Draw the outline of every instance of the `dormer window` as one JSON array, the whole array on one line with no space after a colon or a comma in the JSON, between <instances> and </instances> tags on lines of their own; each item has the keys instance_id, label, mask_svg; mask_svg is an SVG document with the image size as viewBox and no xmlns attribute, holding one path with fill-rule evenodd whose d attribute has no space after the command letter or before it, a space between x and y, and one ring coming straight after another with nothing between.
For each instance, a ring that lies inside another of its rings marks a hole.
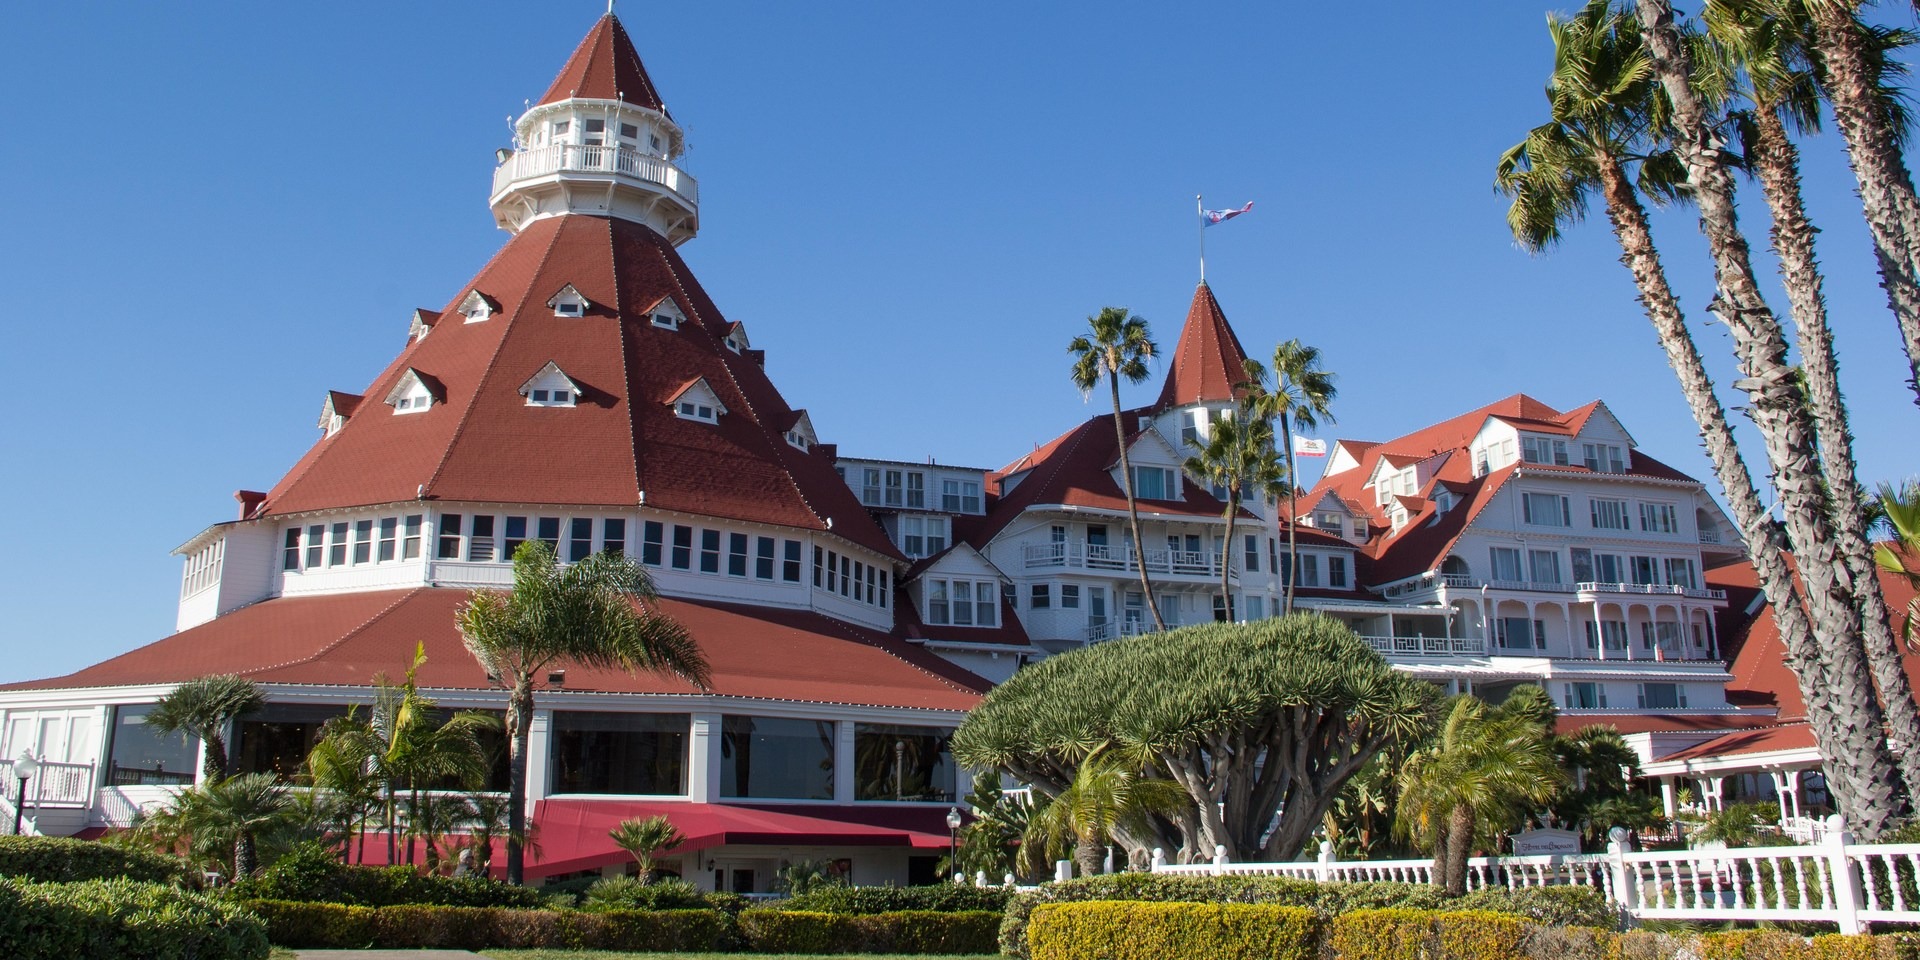
<instances>
[{"instance_id":1,"label":"dormer window","mask_svg":"<svg viewBox=\"0 0 1920 960\"><path fill-rule=\"evenodd\" d=\"M583 317L591 304L570 282L546 302L551 307L556 317Z\"/></svg>"},{"instance_id":2,"label":"dormer window","mask_svg":"<svg viewBox=\"0 0 1920 960\"><path fill-rule=\"evenodd\" d=\"M816 435L806 411L800 410L793 413L791 422L784 432L784 437L790 445L803 452L808 452L817 441ZM894 503L898 502L898 493L896 489L893 497Z\"/></svg>"},{"instance_id":3,"label":"dormer window","mask_svg":"<svg viewBox=\"0 0 1920 960\"><path fill-rule=\"evenodd\" d=\"M363 398L359 395L350 394L338 391L328 391L318 423L325 436L331 437L340 430L355 411Z\"/></svg>"},{"instance_id":4,"label":"dormer window","mask_svg":"<svg viewBox=\"0 0 1920 960\"><path fill-rule=\"evenodd\" d=\"M465 318L465 322L472 323L486 320L498 312L498 304L476 289L469 292L459 303L456 309Z\"/></svg>"},{"instance_id":5,"label":"dormer window","mask_svg":"<svg viewBox=\"0 0 1920 960\"><path fill-rule=\"evenodd\" d=\"M653 326L669 330L678 330L685 317L683 313L671 298L664 298L650 310L651 322Z\"/></svg>"},{"instance_id":6,"label":"dormer window","mask_svg":"<svg viewBox=\"0 0 1920 960\"><path fill-rule=\"evenodd\" d=\"M751 346L742 323L735 322L730 327L724 342L729 350L737 354L741 354Z\"/></svg>"},{"instance_id":7,"label":"dormer window","mask_svg":"<svg viewBox=\"0 0 1920 960\"><path fill-rule=\"evenodd\" d=\"M717 423L719 417L728 412L704 378L697 378L686 384L669 399L669 405L680 418L708 423Z\"/></svg>"},{"instance_id":8,"label":"dormer window","mask_svg":"<svg viewBox=\"0 0 1920 960\"><path fill-rule=\"evenodd\" d=\"M572 407L577 405L581 393L579 385L568 377L555 363L550 361L536 374L520 387L519 394L526 398L527 406L546 407Z\"/></svg>"},{"instance_id":9,"label":"dormer window","mask_svg":"<svg viewBox=\"0 0 1920 960\"><path fill-rule=\"evenodd\" d=\"M423 309L416 309L413 313L410 324L408 338L410 343L417 342L425 338L442 315L435 311Z\"/></svg>"},{"instance_id":10,"label":"dormer window","mask_svg":"<svg viewBox=\"0 0 1920 960\"><path fill-rule=\"evenodd\" d=\"M441 394L436 381L412 368L407 368L386 397L385 402L394 408L395 414L407 414L423 412L444 398Z\"/></svg>"}]
</instances>

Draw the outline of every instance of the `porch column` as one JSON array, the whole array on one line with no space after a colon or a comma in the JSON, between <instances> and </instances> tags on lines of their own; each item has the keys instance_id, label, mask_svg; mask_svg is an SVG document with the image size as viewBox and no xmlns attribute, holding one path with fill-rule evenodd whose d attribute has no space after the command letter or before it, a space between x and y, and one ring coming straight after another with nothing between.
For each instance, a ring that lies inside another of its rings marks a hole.
<instances>
[{"instance_id":1,"label":"porch column","mask_svg":"<svg viewBox=\"0 0 1920 960\"><path fill-rule=\"evenodd\" d=\"M1669 821L1677 815L1677 802L1674 778L1670 776L1659 779L1663 814Z\"/></svg>"},{"instance_id":2,"label":"porch column","mask_svg":"<svg viewBox=\"0 0 1920 960\"><path fill-rule=\"evenodd\" d=\"M530 817L535 803L547 796L551 789L549 775L553 710L536 707L528 723L529 732L526 780L527 808Z\"/></svg>"},{"instance_id":3,"label":"porch column","mask_svg":"<svg viewBox=\"0 0 1920 960\"><path fill-rule=\"evenodd\" d=\"M1801 808L1799 792L1799 785L1801 770L1787 770L1782 772L1787 789L1787 796L1793 817L1797 819L1803 816Z\"/></svg>"},{"instance_id":4,"label":"porch column","mask_svg":"<svg viewBox=\"0 0 1920 960\"><path fill-rule=\"evenodd\" d=\"M1776 793L1776 800L1780 816L1780 822L1784 830L1790 820L1789 803L1787 796L1788 788L1785 772L1780 770L1769 770L1769 776Z\"/></svg>"},{"instance_id":5,"label":"porch column","mask_svg":"<svg viewBox=\"0 0 1920 960\"><path fill-rule=\"evenodd\" d=\"M856 792L855 771L855 725L852 720L836 721L836 747L834 753L834 802L845 804L854 802Z\"/></svg>"},{"instance_id":6,"label":"porch column","mask_svg":"<svg viewBox=\"0 0 1920 960\"><path fill-rule=\"evenodd\" d=\"M722 760L720 756L722 717L719 713L694 713L691 718L691 726L688 763L688 799L692 802L708 803L717 801L720 793L721 765Z\"/></svg>"}]
</instances>

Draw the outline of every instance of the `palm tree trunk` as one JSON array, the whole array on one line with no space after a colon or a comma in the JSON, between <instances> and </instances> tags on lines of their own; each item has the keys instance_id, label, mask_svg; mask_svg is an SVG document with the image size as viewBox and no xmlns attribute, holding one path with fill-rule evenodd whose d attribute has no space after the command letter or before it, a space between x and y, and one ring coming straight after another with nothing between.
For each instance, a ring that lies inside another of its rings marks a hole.
<instances>
[{"instance_id":1,"label":"palm tree trunk","mask_svg":"<svg viewBox=\"0 0 1920 960\"><path fill-rule=\"evenodd\" d=\"M1449 813L1449 822L1445 843L1448 849L1444 887L1447 894L1454 896L1465 896L1468 861L1471 855L1474 832L1473 811L1464 804L1458 804Z\"/></svg>"},{"instance_id":2,"label":"palm tree trunk","mask_svg":"<svg viewBox=\"0 0 1920 960\"><path fill-rule=\"evenodd\" d=\"M1295 461L1291 436L1291 421L1287 411L1282 409L1280 416L1283 447L1287 466L1286 486L1287 512L1281 519L1287 525L1289 562L1283 586L1283 614L1293 613L1295 595L1294 587L1298 577L1297 533L1295 523L1297 510L1295 492L1298 488L1295 473Z\"/></svg>"},{"instance_id":3,"label":"palm tree trunk","mask_svg":"<svg viewBox=\"0 0 1920 960\"><path fill-rule=\"evenodd\" d=\"M234 862L234 880L238 881L251 876L257 866L257 849L255 839L251 832L242 830L236 839Z\"/></svg>"},{"instance_id":4,"label":"palm tree trunk","mask_svg":"<svg viewBox=\"0 0 1920 960\"><path fill-rule=\"evenodd\" d=\"M1144 545L1132 483L1130 459L1121 407L1117 371L1109 370L1117 442L1119 449L1123 490L1128 510L1136 563L1147 607L1159 631L1164 631L1166 626L1152 591L1145 560Z\"/></svg>"},{"instance_id":5,"label":"palm tree trunk","mask_svg":"<svg viewBox=\"0 0 1920 960\"><path fill-rule=\"evenodd\" d=\"M1099 874L1104 859L1105 847L1094 838L1082 836L1076 844L1075 853L1081 877L1091 877Z\"/></svg>"},{"instance_id":6,"label":"palm tree trunk","mask_svg":"<svg viewBox=\"0 0 1920 960\"><path fill-rule=\"evenodd\" d=\"M1896 318L1909 363L1910 385L1920 405L1920 203L1899 146L1899 134L1880 106L1875 71L1870 68L1866 40L1851 3L1819 2L1807 4L1814 24L1814 46L1826 70L1825 91L1847 146L1850 167L1856 176L1865 217L1874 242L1881 280Z\"/></svg>"},{"instance_id":7,"label":"palm tree trunk","mask_svg":"<svg viewBox=\"0 0 1920 960\"><path fill-rule=\"evenodd\" d=\"M1442 818L1435 826L1433 851L1432 884L1436 887L1445 888L1446 879L1450 874L1450 816Z\"/></svg>"},{"instance_id":8,"label":"palm tree trunk","mask_svg":"<svg viewBox=\"0 0 1920 960\"><path fill-rule=\"evenodd\" d=\"M1887 789L1895 768L1880 730L1881 714L1857 647L1836 652L1832 665L1823 660L1786 560L1781 535L1764 508L1672 290L1668 284L1642 206L1617 158L1602 152L1596 156L1608 216L1646 313L1662 344L1693 415L1745 547L1771 607L1821 751L1836 804L1853 830L1885 830L1897 814L1898 803Z\"/></svg>"},{"instance_id":9,"label":"palm tree trunk","mask_svg":"<svg viewBox=\"0 0 1920 960\"><path fill-rule=\"evenodd\" d=\"M1773 215L1772 237L1798 332L1807 401L1818 432L1827 489L1831 497L1839 552L1852 579L1863 617L1862 637L1891 736L1905 743L1920 746L1920 714L1892 626L1893 620L1875 570L1844 400L1838 381L1838 365L1824 300L1822 273L1815 258L1813 226L1803 204L1797 151L1777 111L1763 106L1754 117L1757 133L1748 154ZM1920 748L1896 754L1910 797L1920 796Z\"/></svg>"},{"instance_id":10,"label":"palm tree trunk","mask_svg":"<svg viewBox=\"0 0 1920 960\"><path fill-rule=\"evenodd\" d=\"M225 778L228 767L228 755L225 741L216 727L207 731L203 738L204 747L203 770L203 779L209 784Z\"/></svg>"},{"instance_id":11,"label":"palm tree trunk","mask_svg":"<svg viewBox=\"0 0 1920 960\"><path fill-rule=\"evenodd\" d=\"M519 835L526 818L527 757L530 735L529 727L533 706L532 678L529 674L515 678L506 713L509 759L508 831L506 838L507 883L520 886L524 881L524 854Z\"/></svg>"},{"instance_id":12,"label":"palm tree trunk","mask_svg":"<svg viewBox=\"0 0 1920 960\"><path fill-rule=\"evenodd\" d=\"M1227 622L1231 623L1235 621L1231 584L1231 558L1234 552L1234 535L1238 509L1239 495L1239 485L1231 483L1227 485L1228 502L1224 511L1225 533L1220 557L1223 606Z\"/></svg>"}]
</instances>

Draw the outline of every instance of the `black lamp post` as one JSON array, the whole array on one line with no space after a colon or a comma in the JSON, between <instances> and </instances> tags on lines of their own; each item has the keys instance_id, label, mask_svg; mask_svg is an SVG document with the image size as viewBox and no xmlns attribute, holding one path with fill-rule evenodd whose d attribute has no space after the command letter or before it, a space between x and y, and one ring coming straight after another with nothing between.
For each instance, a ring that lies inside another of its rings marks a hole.
<instances>
[{"instance_id":1,"label":"black lamp post","mask_svg":"<svg viewBox=\"0 0 1920 960\"><path fill-rule=\"evenodd\" d=\"M24 752L13 764L13 771L18 780L19 788L15 805L16 811L13 833L18 836L22 832L23 815L26 799L28 782L38 773L39 763L30 752Z\"/></svg>"},{"instance_id":2,"label":"black lamp post","mask_svg":"<svg viewBox=\"0 0 1920 960\"><path fill-rule=\"evenodd\" d=\"M963 875L957 862L957 835L962 822L962 816L956 807L951 807L945 819L950 831L950 849L949 864L954 873L957 882Z\"/></svg>"}]
</instances>

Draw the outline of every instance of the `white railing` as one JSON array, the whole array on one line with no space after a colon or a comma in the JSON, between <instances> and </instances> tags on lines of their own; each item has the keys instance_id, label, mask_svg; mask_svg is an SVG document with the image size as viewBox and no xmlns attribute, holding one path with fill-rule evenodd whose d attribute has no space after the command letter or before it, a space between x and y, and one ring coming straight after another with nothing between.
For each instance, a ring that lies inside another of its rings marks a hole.
<instances>
[{"instance_id":1,"label":"white railing","mask_svg":"<svg viewBox=\"0 0 1920 960\"><path fill-rule=\"evenodd\" d=\"M1709 599L1726 600L1726 592L1721 589L1703 589L1674 584L1649 584L1614 582L1595 582L1589 581L1575 584L1576 592L1668 596L1681 596L1698 599Z\"/></svg>"},{"instance_id":2,"label":"white railing","mask_svg":"<svg viewBox=\"0 0 1920 960\"><path fill-rule=\"evenodd\" d=\"M493 192L496 196L515 181L560 173L609 173L663 186L693 204L698 204L698 185L695 179L664 158L647 154L627 146L589 145L564 143L524 149L516 152L496 168L493 179Z\"/></svg>"},{"instance_id":3,"label":"white railing","mask_svg":"<svg viewBox=\"0 0 1920 960\"><path fill-rule=\"evenodd\" d=\"M1836 923L1843 932L1859 933L1870 923L1920 924L1920 844L1853 845L1844 831L1830 828L1820 842L1803 846L1634 852L1612 844L1608 853L1470 859L1467 877L1468 889L1582 886L1598 890L1608 902L1636 918L1699 921L1815 921ZM1432 860L1362 861L1344 862L1333 859L1329 844L1324 844L1318 861L1235 864L1218 855L1212 863L1167 864L1156 850L1152 871L1165 874L1285 876L1324 882L1385 880L1414 883L1433 883Z\"/></svg>"},{"instance_id":4,"label":"white railing","mask_svg":"<svg viewBox=\"0 0 1920 960\"><path fill-rule=\"evenodd\" d=\"M1387 656L1441 656L1480 655L1486 653L1486 641L1482 638L1475 638L1362 636L1364 640L1377 652Z\"/></svg>"},{"instance_id":5,"label":"white railing","mask_svg":"<svg viewBox=\"0 0 1920 960\"><path fill-rule=\"evenodd\" d=\"M1124 545L1051 542L1026 545L1022 551L1025 568L1067 568L1137 572L1138 565L1132 548ZM1222 555L1209 551L1147 549L1145 554L1148 573L1216 578L1221 575ZM1229 570L1236 577L1239 572L1239 565L1227 558Z\"/></svg>"},{"instance_id":6,"label":"white railing","mask_svg":"<svg viewBox=\"0 0 1920 960\"><path fill-rule=\"evenodd\" d=\"M1437 575L1429 573L1417 579L1402 582L1391 585L1385 589L1384 596L1391 598L1396 598L1443 588L1466 589L1477 589L1485 584L1469 576L1445 574Z\"/></svg>"},{"instance_id":7,"label":"white railing","mask_svg":"<svg viewBox=\"0 0 1920 960\"><path fill-rule=\"evenodd\" d=\"M28 781L25 805L29 808L42 807L88 807L94 793L94 768L92 764L40 761L34 777ZM0 760L0 793L10 804L19 805L21 781L14 774L12 760Z\"/></svg>"},{"instance_id":8,"label":"white railing","mask_svg":"<svg viewBox=\"0 0 1920 960\"><path fill-rule=\"evenodd\" d=\"M1698 532L1698 542L1705 544L1717 544L1721 542L1721 537L1717 531L1707 530L1702 530Z\"/></svg>"}]
</instances>

